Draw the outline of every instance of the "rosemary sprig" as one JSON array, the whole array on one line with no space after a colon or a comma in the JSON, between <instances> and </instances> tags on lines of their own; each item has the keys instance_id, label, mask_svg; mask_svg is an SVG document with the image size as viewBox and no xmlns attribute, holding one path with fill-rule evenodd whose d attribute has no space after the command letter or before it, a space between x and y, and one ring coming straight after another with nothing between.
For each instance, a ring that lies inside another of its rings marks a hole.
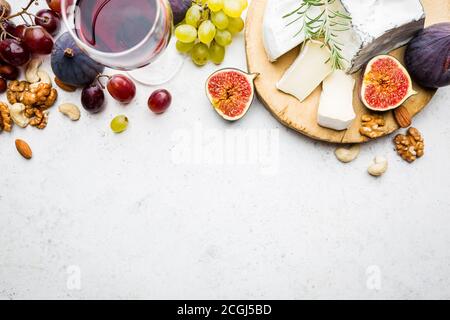
<instances>
[{"instance_id":1,"label":"rosemary sprig","mask_svg":"<svg viewBox=\"0 0 450 320\"><path fill-rule=\"evenodd\" d=\"M296 37L303 33L305 40L323 40L324 44L328 46L331 52L330 58L327 63L331 61L332 66L334 70L340 70L344 69L346 60L342 54L342 48L343 44L338 41L338 33L347 31L350 27L351 17L345 13L332 9L333 5L336 0L302 0L301 5L293 11L287 14L282 18L287 18L296 15L295 19L286 24L290 25L301 19L303 21L301 29L293 36ZM317 14L316 14L311 10L317 7L321 8Z\"/></svg>"}]
</instances>

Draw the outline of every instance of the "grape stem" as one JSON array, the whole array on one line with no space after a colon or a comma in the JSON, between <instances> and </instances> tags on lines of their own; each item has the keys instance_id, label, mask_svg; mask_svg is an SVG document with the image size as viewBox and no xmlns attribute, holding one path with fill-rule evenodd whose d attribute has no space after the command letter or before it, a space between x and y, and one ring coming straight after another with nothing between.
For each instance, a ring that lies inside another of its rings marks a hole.
<instances>
[{"instance_id":1,"label":"grape stem","mask_svg":"<svg viewBox=\"0 0 450 320\"><path fill-rule=\"evenodd\" d=\"M36 15L31 13L27 13L30 17L34 17L36 21L37 20L38 20L44 23L48 23L49 22L49 18L47 17L40 17Z\"/></svg>"},{"instance_id":2,"label":"grape stem","mask_svg":"<svg viewBox=\"0 0 450 320\"><path fill-rule=\"evenodd\" d=\"M13 35L6 30L6 28L3 23L0 23L0 40L2 40L2 41L8 36L16 40L18 40L18 38ZM2 22L4 21L3 17L5 13L4 9L0 17L0 22Z\"/></svg>"},{"instance_id":3,"label":"grape stem","mask_svg":"<svg viewBox=\"0 0 450 320\"><path fill-rule=\"evenodd\" d=\"M29 15L31 14L28 11L32 5L34 3L38 4L38 0L29 0L29 3L20 11L5 18L6 17L2 17L1 20L9 20L14 18L17 17L24 15L24 14Z\"/></svg>"},{"instance_id":4,"label":"grape stem","mask_svg":"<svg viewBox=\"0 0 450 320\"><path fill-rule=\"evenodd\" d=\"M211 12L209 8L207 3L206 2L193 0L192 3L197 5L202 8L201 9L203 13L201 18L199 24L203 21L208 20L210 16Z\"/></svg>"},{"instance_id":5,"label":"grape stem","mask_svg":"<svg viewBox=\"0 0 450 320\"><path fill-rule=\"evenodd\" d=\"M98 83L102 88L103 89L107 88L106 87L100 80L102 78L107 78L109 82L109 79L110 81L112 77L108 75L102 74L98 74L96 78L96 79Z\"/></svg>"},{"instance_id":6,"label":"grape stem","mask_svg":"<svg viewBox=\"0 0 450 320\"><path fill-rule=\"evenodd\" d=\"M33 3L38 4L38 0L29 0L28 4L24 7L18 12L13 14L6 17L4 17L5 11L3 11L0 17L0 22L8 21L17 17L21 17L25 23L25 24L29 24L25 18L25 16L28 16L32 22L31 25L35 25L34 24L31 17L35 17L37 19L42 19L33 14L28 12L28 11L33 4ZM0 23L0 33L1 31L0 38L2 40L6 38L6 37L10 37L15 40L20 41L20 39L7 31L6 30L4 25Z\"/></svg>"}]
</instances>

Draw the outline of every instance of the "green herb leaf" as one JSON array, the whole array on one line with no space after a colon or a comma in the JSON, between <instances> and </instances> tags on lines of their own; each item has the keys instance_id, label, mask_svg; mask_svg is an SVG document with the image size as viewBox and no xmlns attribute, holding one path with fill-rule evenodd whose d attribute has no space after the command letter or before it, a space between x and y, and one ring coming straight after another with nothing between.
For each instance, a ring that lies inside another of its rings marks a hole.
<instances>
[{"instance_id":1,"label":"green herb leaf","mask_svg":"<svg viewBox=\"0 0 450 320\"><path fill-rule=\"evenodd\" d=\"M350 29L351 21L351 17L344 12L333 10L332 7L336 0L301 0L302 4L295 10L282 17L287 18L297 14L297 18L287 24L288 26L302 19L303 21L301 28L294 36L295 38L303 32L305 40L322 40L329 48L331 52L330 60L326 61L331 63L334 70L341 70L345 68L345 63L346 59L341 54L343 44L338 41L339 33L347 31ZM319 13L315 14L312 9L320 7Z\"/></svg>"}]
</instances>

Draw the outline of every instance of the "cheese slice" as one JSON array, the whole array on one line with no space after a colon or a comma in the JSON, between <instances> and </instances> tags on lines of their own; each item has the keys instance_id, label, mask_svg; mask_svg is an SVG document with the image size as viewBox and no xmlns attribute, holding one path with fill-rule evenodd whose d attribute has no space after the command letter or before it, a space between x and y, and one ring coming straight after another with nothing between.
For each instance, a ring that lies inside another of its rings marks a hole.
<instances>
[{"instance_id":1,"label":"cheese slice","mask_svg":"<svg viewBox=\"0 0 450 320\"><path fill-rule=\"evenodd\" d=\"M289 14L296 11L301 5L304 0L267 0L263 24L263 42L269 61L273 62L283 55L304 42L305 38L303 32L300 32L303 27L304 20L299 18L297 13L290 15ZM311 15L316 15L320 13L319 7L315 7L311 9Z\"/></svg>"},{"instance_id":2,"label":"cheese slice","mask_svg":"<svg viewBox=\"0 0 450 320\"><path fill-rule=\"evenodd\" d=\"M353 106L353 95L355 83L353 76L346 74L344 71L336 70L323 81L322 92L318 112L318 116L317 121L320 126L340 131L348 128L356 117Z\"/></svg>"},{"instance_id":3,"label":"cheese slice","mask_svg":"<svg viewBox=\"0 0 450 320\"><path fill-rule=\"evenodd\" d=\"M295 97L301 101L305 100L321 83L332 71L332 66L329 61L330 57L330 51L322 42L316 41L308 41L295 61L285 73L282 78L277 84L277 88L282 91Z\"/></svg>"},{"instance_id":4,"label":"cheese slice","mask_svg":"<svg viewBox=\"0 0 450 320\"><path fill-rule=\"evenodd\" d=\"M409 42L414 35L424 27L425 15L423 7L420 0L335 0L328 5L331 11L337 11L350 14L352 21L350 27L347 31L335 32L338 42L342 44L342 55L346 61L346 72L353 73L357 71L374 56L387 53ZM285 18L285 16L301 6L303 0L268 0L263 25L263 42L269 60L274 61L295 47L301 44L305 39L302 30L304 20L299 18L297 13ZM310 18L316 17L324 8L320 6L313 6L309 14Z\"/></svg>"}]
</instances>

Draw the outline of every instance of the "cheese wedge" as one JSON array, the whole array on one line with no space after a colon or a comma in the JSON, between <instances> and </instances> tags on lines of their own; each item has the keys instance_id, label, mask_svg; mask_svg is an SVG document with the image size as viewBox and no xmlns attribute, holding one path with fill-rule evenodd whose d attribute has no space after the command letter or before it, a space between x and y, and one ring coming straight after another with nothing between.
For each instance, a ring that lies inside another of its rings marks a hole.
<instances>
[{"instance_id":1,"label":"cheese wedge","mask_svg":"<svg viewBox=\"0 0 450 320\"><path fill-rule=\"evenodd\" d=\"M336 70L323 81L322 92L318 112L318 123L320 126L340 131L348 128L356 117L353 105L353 96L355 81L353 77L340 70Z\"/></svg>"},{"instance_id":2,"label":"cheese wedge","mask_svg":"<svg viewBox=\"0 0 450 320\"><path fill-rule=\"evenodd\" d=\"M305 100L321 83L332 71L332 66L329 61L330 57L330 51L322 42L316 41L307 41L299 56L285 73L282 78L277 84L277 88L282 91L295 97L301 101Z\"/></svg>"}]
</instances>

